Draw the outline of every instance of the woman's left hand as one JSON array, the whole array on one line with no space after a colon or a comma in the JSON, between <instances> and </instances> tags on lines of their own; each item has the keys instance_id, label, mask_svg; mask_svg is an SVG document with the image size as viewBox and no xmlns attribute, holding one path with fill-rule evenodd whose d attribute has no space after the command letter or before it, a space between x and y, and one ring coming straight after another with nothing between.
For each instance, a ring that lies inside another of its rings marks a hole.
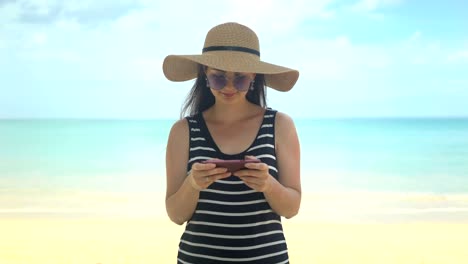
<instances>
[{"instance_id":1,"label":"woman's left hand","mask_svg":"<svg viewBox=\"0 0 468 264\"><path fill-rule=\"evenodd\" d=\"M241 179L246 185L255 190L259 192L266 192L270 189L273 177L269 173L269 169L267 164L263 163L246 163L245 165L246 169L243 169L233 173L233 174Z\"/></svg>"}]
</instances>

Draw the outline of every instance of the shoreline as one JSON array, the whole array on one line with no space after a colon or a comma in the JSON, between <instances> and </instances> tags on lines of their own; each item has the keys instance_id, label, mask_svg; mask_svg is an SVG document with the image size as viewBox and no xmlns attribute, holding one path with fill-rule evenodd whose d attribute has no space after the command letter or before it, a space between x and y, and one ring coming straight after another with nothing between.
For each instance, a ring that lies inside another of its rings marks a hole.
<instances>
[{"instance_id":1,"label":"shoreline","mask_svg":"<svg viewBox=\"0 0 468 264\"><path fill-rule=\"evenodd\" d=\"M303 192L300 213L292 219L311 222L346 223L397 223L420 222L468 223L468 193L458 194L416 193L396 192L355 191L326 191L322 192ZM13 190L8 193L2 193L0 203L0 219L29 218L61 219L112 218L149 218L163 219L167 217L165 209L164 192L142 193L109 192L57 190L53 192L23 191Z\"/></svg>"}]
</instances>

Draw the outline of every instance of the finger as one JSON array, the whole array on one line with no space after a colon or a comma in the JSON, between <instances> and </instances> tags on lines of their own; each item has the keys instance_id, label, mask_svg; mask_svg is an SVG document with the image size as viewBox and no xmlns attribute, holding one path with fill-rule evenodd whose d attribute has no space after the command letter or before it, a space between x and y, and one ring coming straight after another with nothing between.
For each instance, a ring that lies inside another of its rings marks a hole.
<instances>
[{"instance_id":1,"label":"finger","mask_svg":"<svg viewBox=\"0 0 468 264\"><path fill-rule=\"evenodd\" d=\"M217 180L226 178L232 175L232 173L230 172L226 172L224 173L219 174L215 176L213 177L215 177L215 181Z\"/></svg>"},{"instance_id":2,"label":"finger","mask_svg":"<svg viewBox=\"0 0 468 264\"><path fill-rule=\"evenodd\" d=\"M217 177L217 175L223 174L227 173L227 169L225 168L215 168L215 169L199 171L198 170L196 174L199 178L200 177L212 176Z\"/></svg>"},{"instance_id":3,"label":"finger","mask_svg":"<svg viewBox=\"0 0 468 264\"><path fill-rule=\"evenodd\" d=\"M247 176L246 177L242 177L244 184L253 189L260 192L263 192L269 188L270 184L268 181L269 180L262 180L258 178Z\"/></svg>"},{"instance_id":4,"label":"finger","mask_svg":"<svg viewBox=\"0 0 468 264\"><path fill-rule=\"evenodd\" d=\"M230 172L226 172L224 173L211 175L205 176L200 177L199 180L201 181L200 184L201 186L202 184L203 188L206 188L217 180L225 178L230 176L231 174Z\"/></svg>"},{"instance_id":5,"label":"finger","mask_svg":"<svg viewBox=\"0 0 468 264\"><path fill-rule=\"evenodd\" d=\"M263 180L257 177L249 176L242 176L244 177L239 177L240 179L246 183L252 184L256 183L254 184L260 184Z\"/></svg>"},{"instance_id":6,"label":"finger","mask_svg":"<svg viewBox=\"0 0 468 264\"><path fill-rule=\"evenodd\" d=\"M212 169L216 167L216 164L210 163L205 163L207 164L196 162L192 165L192 169L197 170L207 170Z\"/></svg>"},{"instance_id":7,"label":"finger","mask_svg":"<svg viewBox=\"0 0 468 264\"><path fill-rule=\"evenodd\" d=\"M227 172L227 168L217 167L219 168L213 168L215 169L208 170L204 172L204 175L213 175L222 174Z\"/></svg>"},{"instance_id":8,"label":"finger","mask_svg":"<svg viewBox=\"0 0 468 264\"><path fill-rule=\"evenodd\" d=\"M268 169L268 165L264 163L247 163L246 162L245 167L249 169L260 170L266 170Z\"/></svg>"},{"instance_id":9,"label":"finger","mask_svg":"<svg viewBox=\"0 0 468 264\"><path fill-rule=\"evenodd\" d=\"M234 173L235 176L241 177L250 176L257 177L261 177L266 173L263 171L252 169L243 169L245 170L240 170Z\"/></svg>"},{"instance_id":10,"label":"finger","mask_svg":"<svg viewBox=\"0 0 468 264\"><path fill-rule=\"evenodd\" d=\"M205 182L205 180L204 178L208 176L215 176L217 175L226 173L227 169L225 168L214 168L216 169L206 170L192 170L191 173L193 178L199 183L201 182L201 183Z\"/></svg>"}]
</instances>

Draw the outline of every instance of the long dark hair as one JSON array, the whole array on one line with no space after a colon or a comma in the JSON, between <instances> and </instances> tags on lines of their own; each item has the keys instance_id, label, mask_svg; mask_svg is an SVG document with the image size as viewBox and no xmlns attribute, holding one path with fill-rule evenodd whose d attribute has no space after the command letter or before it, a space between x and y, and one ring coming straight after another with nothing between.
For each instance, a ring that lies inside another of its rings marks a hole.
<instances>
[{"instance_id":1,"label":"long dark hair","mask_svg":"<svg viewBox=\"0 0 468 264\"><path fill-rule=\"evenodd\" d=\"M197 78L184 103L182 107L181 114L181 118L188 115L192 116L202 112L213 106L215 102L215 98L210 90L207 86L206 76L205 73L205 69L203 65L199 65L198 70L198 74ZM258 105L262 107L266 107L266 97L265 80L263 74L256 74L254 85L254 89L247 92L246 97L247 100L252 103Z\"/></svg>"}]
</instances>

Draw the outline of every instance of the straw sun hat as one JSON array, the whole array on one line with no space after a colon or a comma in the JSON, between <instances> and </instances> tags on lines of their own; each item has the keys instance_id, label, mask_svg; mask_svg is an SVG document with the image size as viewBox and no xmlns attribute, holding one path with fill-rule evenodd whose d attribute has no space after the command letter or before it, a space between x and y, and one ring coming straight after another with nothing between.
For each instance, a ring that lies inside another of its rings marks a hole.
<instances>
[{"instance_id":1,"label":"straw sun hat","mask_svg":"<svg viewBox=\"0 0 468 264\"><path fill-rule=\"evenodd\" d=\"M299 76L299 71L261 61L260 56L259 41L254 31L243 25L236 23L225 23L214 27L207 34L201 55L170 55L166 57L163 63L163 71L167 79L174 81L185 81L193 79L198 76L198 64L225 71L236 72L247 72L264 74L266 85L279 91L289 91L295 84Z\"/></svg>"}]
</instances>

